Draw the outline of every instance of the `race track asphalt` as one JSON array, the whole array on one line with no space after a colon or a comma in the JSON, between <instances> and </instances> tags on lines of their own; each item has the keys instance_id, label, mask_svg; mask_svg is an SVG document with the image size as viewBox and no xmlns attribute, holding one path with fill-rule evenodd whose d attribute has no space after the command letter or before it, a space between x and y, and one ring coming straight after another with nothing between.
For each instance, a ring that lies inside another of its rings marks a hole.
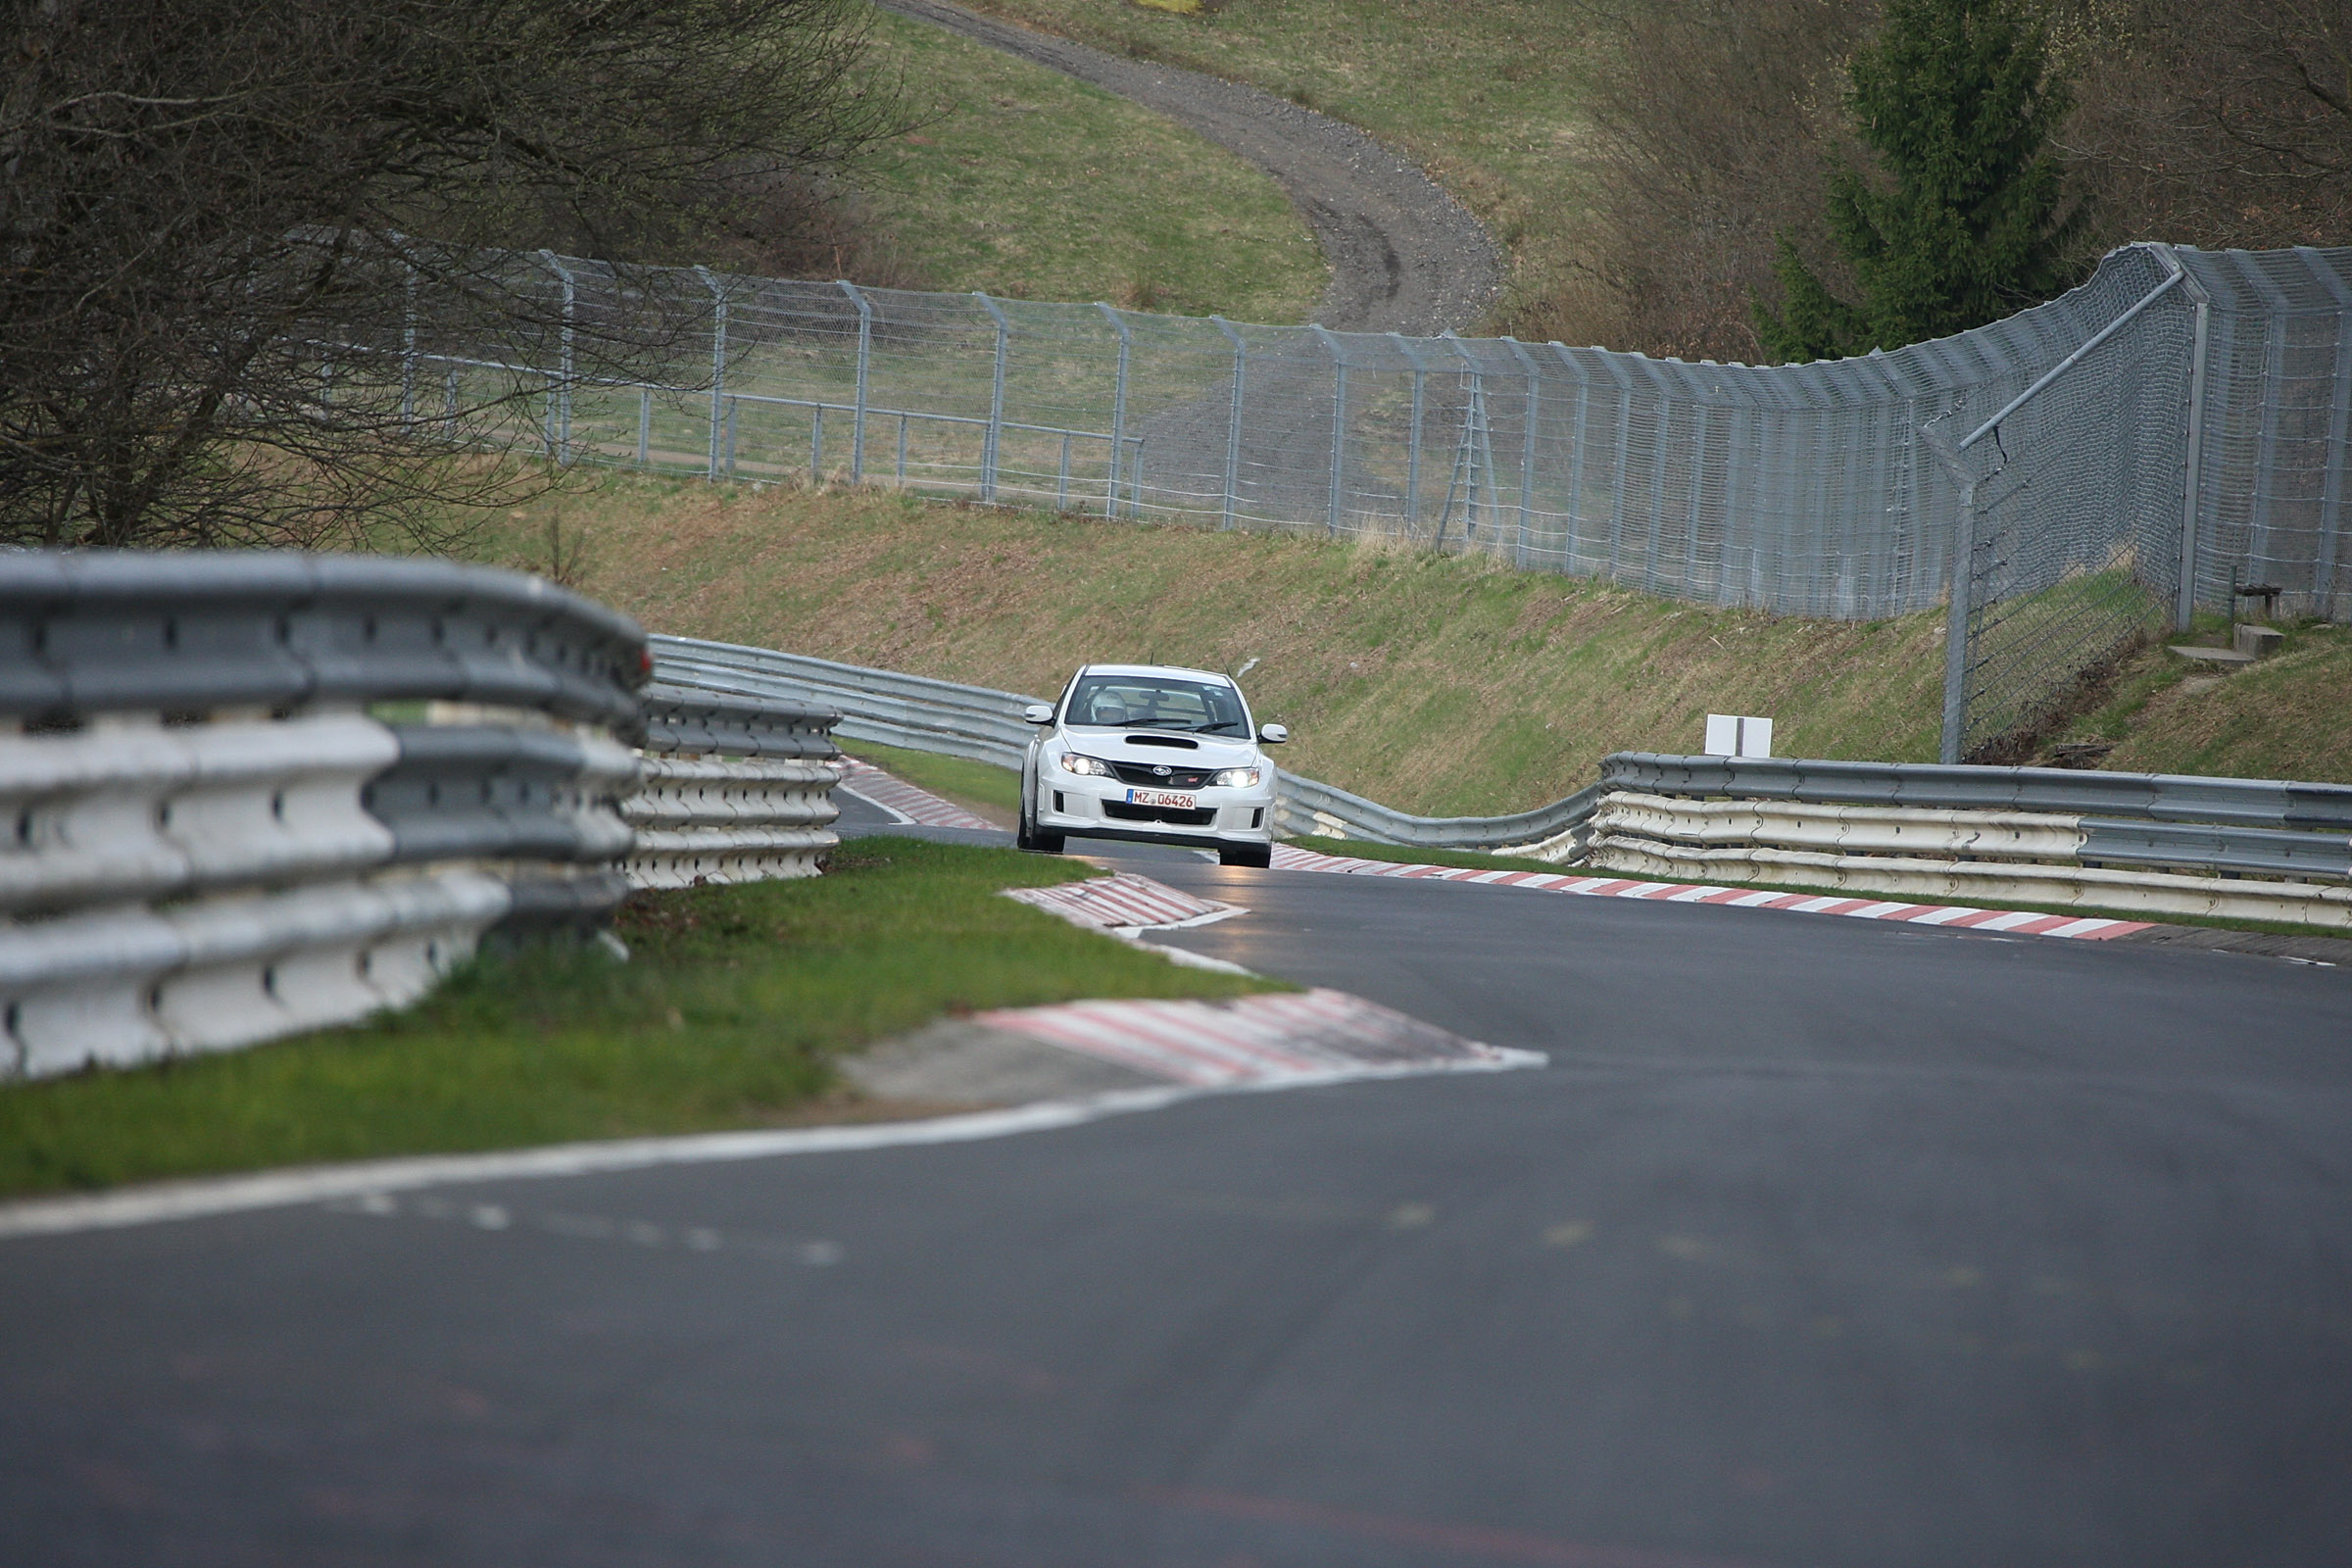
<instances>
[{"instance_id":1,"label":"race track asphalt","mask_svg":"<svg viewBox=\"0 0 2352 1568\"><path fill-rule=\"evenodd\" d=\"M2312 1564L2352 1561L2352 972L2230 955L1921 930L1861 920L1345 876L1231 870L1165 854L1128 864L1250 912L1167 939L1286 977L1346 988L1492 1043L1549 1052L1548 1069L1227 1096L1022 1138L444 1190L379 1206L297 1208L0 1245L0 1560L13 1564L984 1565L988 1568L1336 1568Z\"/></svg>"}]
</instances>

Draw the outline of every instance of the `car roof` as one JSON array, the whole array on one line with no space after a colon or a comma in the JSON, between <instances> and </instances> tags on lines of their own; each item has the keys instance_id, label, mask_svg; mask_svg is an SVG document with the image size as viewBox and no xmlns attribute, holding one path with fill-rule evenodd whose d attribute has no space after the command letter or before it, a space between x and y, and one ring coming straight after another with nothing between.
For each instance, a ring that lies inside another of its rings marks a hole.
<instances>
[{"instance_id":1,"label":"car roof","mask_svg":"<svg viewBox=\"0 0 2352 1568\"><path fill-rule=\"evenodd\" d=\"M1220 672L1178 666L1100 663L1081 666L1078 675L1171 675L1234 685L1232 678Z\"/></svg>"}]
</instances>

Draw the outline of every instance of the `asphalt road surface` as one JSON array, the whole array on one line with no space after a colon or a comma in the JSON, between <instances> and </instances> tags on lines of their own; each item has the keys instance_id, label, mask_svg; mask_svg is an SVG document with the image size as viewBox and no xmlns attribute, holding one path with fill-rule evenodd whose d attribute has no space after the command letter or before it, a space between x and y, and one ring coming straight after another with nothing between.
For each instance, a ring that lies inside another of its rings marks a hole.
<instances>
[{"instance_id":1,"label":"asphalt road surface","mask_svg":"<svg viewBox=\"0 0 2352 1568\"><path fill-rule=\"evenodd\" d=\"M1227 1096L1028 1137L486 1187L0 1245L0 1562L30 1565L970 1565L974 1568L1349 1568L2310 1564L2352 1562L2352 972L2225 955L1959 934L1847 919L1344 876L1231 870L1167 854L1132 865L1252 912L1169 939L1269 972L1348 989L1494 1044L1550 1052L1549 1069Z\"/></svg>"}]
</instances>

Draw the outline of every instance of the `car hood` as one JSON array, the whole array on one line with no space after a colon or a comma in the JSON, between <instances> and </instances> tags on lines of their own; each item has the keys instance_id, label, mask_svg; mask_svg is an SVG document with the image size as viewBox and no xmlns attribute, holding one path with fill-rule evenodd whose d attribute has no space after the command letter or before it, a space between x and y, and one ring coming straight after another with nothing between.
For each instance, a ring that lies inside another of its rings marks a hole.
<instances>
[{"instance_id":1,"label":"car hood","mask_svg":"<svg viewBox=\"0 0 2352 1568\"><path fill-rule=\"evenodd\" d=\"M1167 735L1165 739L1195 742L1193 747L1172 746L1155 737L1137 745L1136 738L1152 735L1146 731L1062 727L1057 730L1058 738L1068 750L1107 760L1145 764L1160 763L1175 768L1221 768L1264 764L1254 741L1247 738Z\"/></svg>"}]
</instances>

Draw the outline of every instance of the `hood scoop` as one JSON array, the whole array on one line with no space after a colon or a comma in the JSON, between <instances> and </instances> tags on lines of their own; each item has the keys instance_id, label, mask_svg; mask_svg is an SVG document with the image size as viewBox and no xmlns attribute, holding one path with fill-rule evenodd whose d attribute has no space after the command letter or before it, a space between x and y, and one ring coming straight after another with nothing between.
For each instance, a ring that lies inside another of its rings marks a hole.
<instances>
[{"instance_id":1,"label":"hood scoop","mask_svg":"<svg viewBox=\"0 0 2352 1568\"><path fill-rule=\"evenodd\" d=\"M1199 743L1193 740L1163 735L1129 735L1125 738L1129 745L1148 747L1161 747L1184 750L1199 750Z\"/></svg>"}]
</instances>

